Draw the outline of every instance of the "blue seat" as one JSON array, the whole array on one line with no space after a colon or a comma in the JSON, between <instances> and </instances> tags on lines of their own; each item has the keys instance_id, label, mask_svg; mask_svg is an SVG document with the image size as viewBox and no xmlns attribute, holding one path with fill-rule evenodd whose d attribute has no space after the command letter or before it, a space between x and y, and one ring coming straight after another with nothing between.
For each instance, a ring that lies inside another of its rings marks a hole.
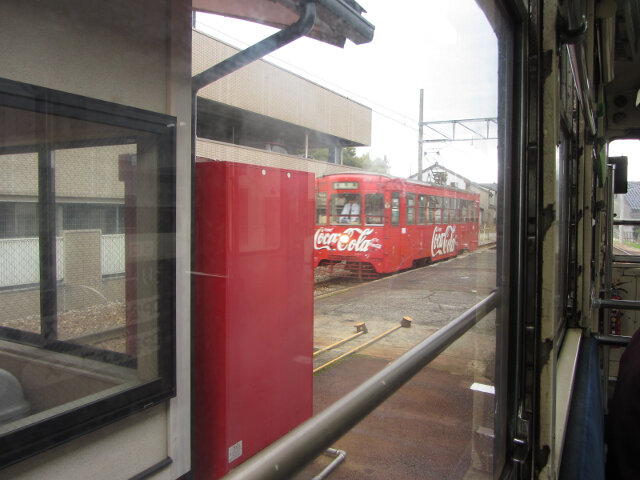
<instances>
[{"instance_id":1,"label":"blue seat","mask_svg":"<svg viewBox=\"0 0 640 480\"><path fill-rule=\"evenodd\" d=\"M605 457L604 420L600 371L599 349L596 340L590 337L583 337L582 343L579 353L566 433L559 473L559 479L601 480L605 478Z\"/></svg>"}]
</instances>

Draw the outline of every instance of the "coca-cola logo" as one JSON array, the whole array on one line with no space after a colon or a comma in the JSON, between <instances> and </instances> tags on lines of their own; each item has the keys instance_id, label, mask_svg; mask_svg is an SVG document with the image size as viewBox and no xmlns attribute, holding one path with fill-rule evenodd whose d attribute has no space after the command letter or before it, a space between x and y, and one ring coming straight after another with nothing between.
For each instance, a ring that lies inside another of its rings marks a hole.
<instances>
[{"instance_id":1,"label":"coca-cola logo","mask_svg":"<svg viewBox=\"0 0 640 480\"><path fill-rule=\"evenodd\" d=\"M431 246L431 254L433 258L437 256L455 252L457 244L457 238L455 234L456 230L455 226L450 225L445 228L436 226L433 234Z\"/></svg>"},{"instance_id":2,"label":"coca-cola logo","mask_svg":"<svg viewBox=\"0 0 640 480\"><path fill-rule=\"evenodd\" d=\"M346 229L342 232L336 232L331 229L325 229L321 227L316 232L314 236L314 249L321 250L356 252L367 252L373 248L382 248L378 242L378 238L369 238L375 231L371 228L367 228L363 229L355 227Z\"/></svg>"}]
</instances>

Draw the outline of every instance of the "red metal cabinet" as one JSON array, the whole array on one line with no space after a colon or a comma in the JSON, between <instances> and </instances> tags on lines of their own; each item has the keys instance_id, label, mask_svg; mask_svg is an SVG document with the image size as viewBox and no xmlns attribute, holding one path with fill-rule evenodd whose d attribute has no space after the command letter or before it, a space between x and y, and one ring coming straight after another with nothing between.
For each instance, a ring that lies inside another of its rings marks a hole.
<instances>
[{"instance_id":1,"label":"red metal cabinet","mask_svg":"<svg viewBox=\"0 0 640 480\"><path fill-rule=\"evenodd\" d=\"M196 164L195 293L194 438L196 478L218 478L312 415L313 294L313 240L314 176L308 173L233 163L207 161Z\"/></svg>"}]
</instances>

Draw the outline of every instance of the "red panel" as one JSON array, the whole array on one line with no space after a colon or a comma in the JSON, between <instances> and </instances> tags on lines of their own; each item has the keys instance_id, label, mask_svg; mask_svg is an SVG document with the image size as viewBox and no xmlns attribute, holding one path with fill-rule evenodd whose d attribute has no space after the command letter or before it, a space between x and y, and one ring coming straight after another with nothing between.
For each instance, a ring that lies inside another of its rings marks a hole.
<instances>
[{"instance_id":1,"label":"red panel","mask_svg":"<svg viewBox=\"0 0 640 480\"><path fill-rule=\"evenodd\" d=\"M312 240L313 234L314 184L313 174L222 162L197 163L195 282L195 462L196 478L218 478L243 461L312 415L313 290Z\"/></svg>"}]
</instances>

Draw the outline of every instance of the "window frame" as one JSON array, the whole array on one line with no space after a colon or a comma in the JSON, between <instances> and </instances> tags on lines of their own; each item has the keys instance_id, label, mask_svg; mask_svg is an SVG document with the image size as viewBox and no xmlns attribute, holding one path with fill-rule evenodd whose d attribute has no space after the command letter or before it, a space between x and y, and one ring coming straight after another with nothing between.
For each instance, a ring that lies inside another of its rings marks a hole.
<instances>
[{"instance_id":1,"label":"window frame","mask_svg":"<svg viewBox=\"0 0 640 480\"><path fill-rule=\"evenodd\" d=\"M315 224L321 226L326 226L329 220L329 216L327 210L327 192L316 192L315 197ZM324 202L324 213L325 219L324 223L318 222L319 214L319 199L322 198Z\"/></svg>"},{"instance_id":2,"label":"window frame","mask_svg":"<svg viewBox=\"0 0 640 480\"><path fill-rule=\"evenodd\" d=\"M362 226L363 207L362 193L359 191L350 192L336 191L331 194L329 198L329 213L328 217L329 225L334 226L342 226L346 225L355 226ZM348 197L354 197L358 200L356 203L359 207L359 214L341 214L342 210L348 201ZM338 205L338 199L345 199L344 203ZM342 221L345 217L348 221Z\"/></svg>"},{"instance_id":3,"label":"window frame","mask_svg":"<svg viewBox=\"0 0 640 480\"><path fill-rule=\"evenodd\" d=\"M158 278L163 282L158 287L157 307L158 311L158 376L151 380L75 407L0 435L0 469L19 461L167 400L176 395L176 283L175 272L176 248L176 117L1 78L0 79L0 106L62 118L67 118L135 130L156 135L158 148L157 165L157 192L156 205L158 242L156 262ZM58 352L103 360L115 359L117 363L130 360L108 351L110 358L104 358L105 351L47 337L46 332L38 334L0 326L0 339ZM55 198L50 198L53 208L48 208L39 200L41 211L39 238L55 236L55 229L45 231L42 224L56 215ZM55 181L53 169L46 172L39 168L39 196L53 194L52 186L43 186L42 181L50 183ZM55 243L53 253L40 257L40 268L55 261ZM28 150L21 147L0 147L2 154ZM41 149L40 156L61 147L55 142ZM39 289L47 288L41 279ZM55 268L53 280L55 286Z\"/></svg>"},{"instance_id":4,"label":"window frame","mask_svg":"<svg viewBox=\"0 0 640 480\"><path fill-rule=\"evenodd\" d=\"M366 193L364 196L364 213L365 225L370 226L380 226L384 225L384 193ZM372 197L381 202L381 208L380 215L374 214L369 213L370 203L373 203ZM378 222L370 222L369 220L374 218L378 218L382 221Z\"/></svg>"},{"instance_id":5,"label":"window frame","mask_svg":"<svg viewBox=\"0 0 640 480\"><path fill-rule=\"evenodd\" d=\"M399 226L401 222L400 220L401 218L401 191L392 191L391 193L390 212L390 224L393 226Z\"/></svg>"},{"instance_id":6,"label":"window frame","mask_svg":"<svg viewBox=\"0 0 640 480\"><path fill-rule=\"evenodd\" d=\"M427 198L427 194L418 194L418 206L417 225L426 225L426 218Z\"/></svg>"},{"instance_id":7,"label":"window frame","mask_svg":"<svg viewBox=\"0 0 640 480\"><path fill-rule=\"evenodd\" d=\"M406 203L405 222L406 225L416 225L416 193L406 193L406 197L405 199Z\"/></svg>"}]
</instances>

